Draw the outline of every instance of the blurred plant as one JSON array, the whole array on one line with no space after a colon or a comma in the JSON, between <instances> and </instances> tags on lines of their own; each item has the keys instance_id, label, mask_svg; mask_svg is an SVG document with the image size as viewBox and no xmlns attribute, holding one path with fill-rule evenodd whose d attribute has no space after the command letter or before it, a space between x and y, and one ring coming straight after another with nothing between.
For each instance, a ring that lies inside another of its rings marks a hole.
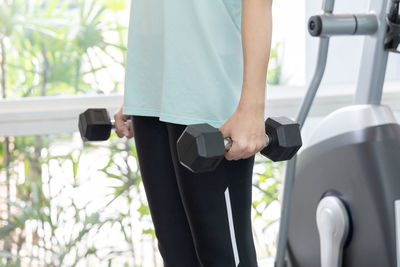
<instances>
[{"instance_id":1,"label":"blurred plant","mask_svg":"<svg viewBox=\"0 0 400 267\"><path fill-rule=\"evenodd\" d=\"M269 85L278 85L281 83L281 79L282 63L280 56L280 50L282 47L280 43L276 41L276 43L272 45L271 50L270 56L269 67L267 76L267 80Z\"/></svg>"},{"instance_id":2,"label":"blurred plant","mask_svg":"<svg viewBox=\"0 0 400 267\"><path fill-rule=\"evenodd\" d=\"M0 46L1 54L0 69L2 98L68 94L91 93L91 88L96 88L95 92L102 93L121 89L121 79L113 79L112 69L123 68L125 55L126 29L119 21L120 13L126 9L126 1L92 0L38 0L34 1L12 0L0 0ZM79 162L79 156L76 160L69 154L55 158L44 158L41 153L48 153L48 148L55 138L29 137L19 138L7 137L2 140L0 147L3 157L0 157L0 170L4 170L5 182L0 191L4 197L3 205L0 209L0 259L0 264L20 266L22 258L29 267L33 261L40 265L50 264L61 265L66 257L75 252L74 266L83 256L77 252L82 250L79 245L89 233L99 231L110 219L101 219L98 212L86 213L72 202L73 216L63 220L64 207L54 206L54 198L59 197L50 194L51 175L48 171L48 184L44 183L43 167L48 166L49 161L72 162L74 180ZM72 227L69 237L61 238L56 233L68 226ZM96 252L89 246L87 246L85 257ZM109 80L110 89L103 83ZM24 167L24 175L21 174L21 163Z\"/></svg>"},{"instance_id":3,"label":"blurred plant","mask_svg":"<svg viewBox=\"0 0 400 267\"><path fill-rule=\"evenodd\" d=\"M275 231L267 232L273 228L277 229L279 221L279 215L280 204L278 200L281 193L283 170L284 165L280 162L276 163L273 162L257 156L254 169L253 187L255 191L253 194L253 203L252 203L254 218L253 216L254 225L261 226L255 233L255 238L259 245L258 256L273 256L276 248L276 244L274 236ZM271 237L271 232L273 233L273 239L265 240L265 237Z\"/></svg>"},{"instance_id":4,"label":"blurred plant","mask_svg":"<svg viewBox=\"0 0 400 267\"><path fill-rule=\"evenodd\" d=\"M87 0L44 0L26 1L22 0L6 1L2 0L0 4L3 25L0 29L7 54L7 82L6 87L10 97L25 97L29 96L88 93L95 88L94 92L98 93L117 91L122 88L121 80L114 77L119 72L114 69L122 69L125 64L126 27L119 23L118 14L127 8L125 1Z\"/></svg>"},{"instance_id":5,"label":"blurred plant","mask_svg":"<svg viewBox=\"0 0 400 267\"><path fill-rule=\"evenodd\" d=\"M138 166L135 147L131 141L122 141L113 134L111 141L101 145L84 144L84 151L70 145L62 154L52 152L52 148L60 146L60 141L70 144L73 140L56 136L46 138L46 144L42 144L39 159L34 159L35 153L32 146L26 146L27 138L11 138L12 148L11 153L15 159L10 167L11 177L15 182L15 195L9 201L11 213L8 218L0 218L3 225L0 229L0 240L8 237L12 243L9 251L0 250L0 266L75 266L79 265L88 266L88 261L96 266L107 261L107 266L112 266L114 262L126 264L130 266L141 266L144 257L137 254L137 250L148 253L144 248L145 242L150 242L155 249L155 236L144 192L141 188L141 178ZM86 200L81 195L87 188L102 179L108 186L108 193L102 196L105 200L99 204L97 198ZM95 243L96 237L109 232L121 236L125 242L116 248L104 241ZM97 167L103 164L87 158L97 158L99 153L106 160L103 167ZM140 242L135 244L133 235L136 230L141 237ZM39 160L40 171L34 169L34 160ZM157 266L157 255L153 248L153 264ZM83 171L84 168L97 168L91 172ZM17 149L25 145L25 150ZM102 150L107 152L102 154Z\"/></svg>"}]
</instances>

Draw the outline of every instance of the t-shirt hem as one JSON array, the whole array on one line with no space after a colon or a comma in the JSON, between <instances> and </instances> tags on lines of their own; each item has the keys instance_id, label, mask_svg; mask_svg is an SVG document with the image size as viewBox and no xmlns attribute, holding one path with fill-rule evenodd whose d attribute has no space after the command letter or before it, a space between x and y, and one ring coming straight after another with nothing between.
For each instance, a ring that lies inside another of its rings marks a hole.
<instances>
[{"instance_id":1,"label":"t-shirt hem","mask_svg":"<svg viewBox=\"0 0 400 267\"><path fill-rule=\"evenodd\" d=\"M146 116L155 117L159 117L159 111L154 109L142 108L135 108L124 106L123 109L123 114L128 115Z\"/></svg>"},{"instance_id":2,"label":"t-shirt hem","mask_svg":"<svg viewBox=\"0 0 400 267\"><path fill-rule=\"evenodd\" d=\"M123 113L127 115L146 116L155 117L159 117L160 121L177 124L184 125L188 125L204 123L210 124L212 127L220 128L226 121L221 120L221 121L212 120L199 118L192 118L174 114L165 113L155 109L141 108L123 107Z\"/></svg>"}]
</instances>

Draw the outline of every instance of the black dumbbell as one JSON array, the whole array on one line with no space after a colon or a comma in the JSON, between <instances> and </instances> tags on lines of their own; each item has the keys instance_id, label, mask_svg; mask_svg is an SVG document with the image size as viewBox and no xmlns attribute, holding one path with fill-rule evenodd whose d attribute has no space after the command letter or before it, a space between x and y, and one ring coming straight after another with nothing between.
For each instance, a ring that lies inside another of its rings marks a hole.
<instances>
[{"instance_id":1,"label":"black dumbbell","mask_svg":"<svg viewBox=\"0 0 400 267\"><path fill-rule=\"evenodd\" d=\"M177 142L177 151L179 160L181 164L193 172L196 173L206 172L215 170L225 155L232 145L232 139L228 137L224 139L222 134L218 129L207 124L188 125ZM288 160L292 158L302 146L302 142L299 124L285 117L276 117L274 118L268 118L265 123L267 146L261 152L261 154L275 162Z\"/></svg>"},{"instance_id":2,"label":"black dumbbell","mask_svg":"<svg viewBox=\"0 0 400 267\"><path fill-rule=\"evenodd\" d=\"M83 141L104 141L109 139L112 129L115 128L114 121L111 121L108 111L105 109L88 109L79 115L79 130ZM129 119L126 123L130 123Z\"/></svg>"}]
</instances>

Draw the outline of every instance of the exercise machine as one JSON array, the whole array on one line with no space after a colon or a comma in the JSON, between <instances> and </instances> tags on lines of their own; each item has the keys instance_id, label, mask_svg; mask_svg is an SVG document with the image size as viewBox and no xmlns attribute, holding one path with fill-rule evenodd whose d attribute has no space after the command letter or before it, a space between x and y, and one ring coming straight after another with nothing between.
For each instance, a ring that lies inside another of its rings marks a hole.
<instances>
[{"instance_id":1,"label":"exercise machine","mask_svg":"<svg viewBox=\"0 0 400 267\"><path fill-rule=\"evenodd\" d=\"M298 156L289 161L286 167L280 228L275 267L400 267L400 127L391 109L381 104L382 93L389 52L398 52L400 37L399 0L369 0L369 14L355 14L345 15L333 14L334 0L323 0L323 14L311 17L308 24L310 34L319 38L319 48L316 69L296 120L303 126L313 102L325 70L330 37L341 35L365 35L362 58L354 104L338 110L327 116L315 130L310 139Z\"/></svg>"}]
</instances>

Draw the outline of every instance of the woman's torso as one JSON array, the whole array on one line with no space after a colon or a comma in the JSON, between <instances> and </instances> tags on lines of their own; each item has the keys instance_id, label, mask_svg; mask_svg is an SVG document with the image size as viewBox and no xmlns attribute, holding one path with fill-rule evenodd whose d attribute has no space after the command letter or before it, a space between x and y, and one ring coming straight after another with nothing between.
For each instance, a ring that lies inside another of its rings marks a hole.
<instances>
[{"instance_id":1,"label":"woman's torso","mask_svg":"<svg viewBox=\"0 0 400 267\"><path fill-rule=\"evenodd\" d=\"M240 97L242 82L243 62L240 27L241 13L241 0L132 0L126 74L126 85L124 103L124 114L158 116L161 120L179 124L209 123L218 128L232 115L236 108Z\"/></svg>"}]
</instances>

